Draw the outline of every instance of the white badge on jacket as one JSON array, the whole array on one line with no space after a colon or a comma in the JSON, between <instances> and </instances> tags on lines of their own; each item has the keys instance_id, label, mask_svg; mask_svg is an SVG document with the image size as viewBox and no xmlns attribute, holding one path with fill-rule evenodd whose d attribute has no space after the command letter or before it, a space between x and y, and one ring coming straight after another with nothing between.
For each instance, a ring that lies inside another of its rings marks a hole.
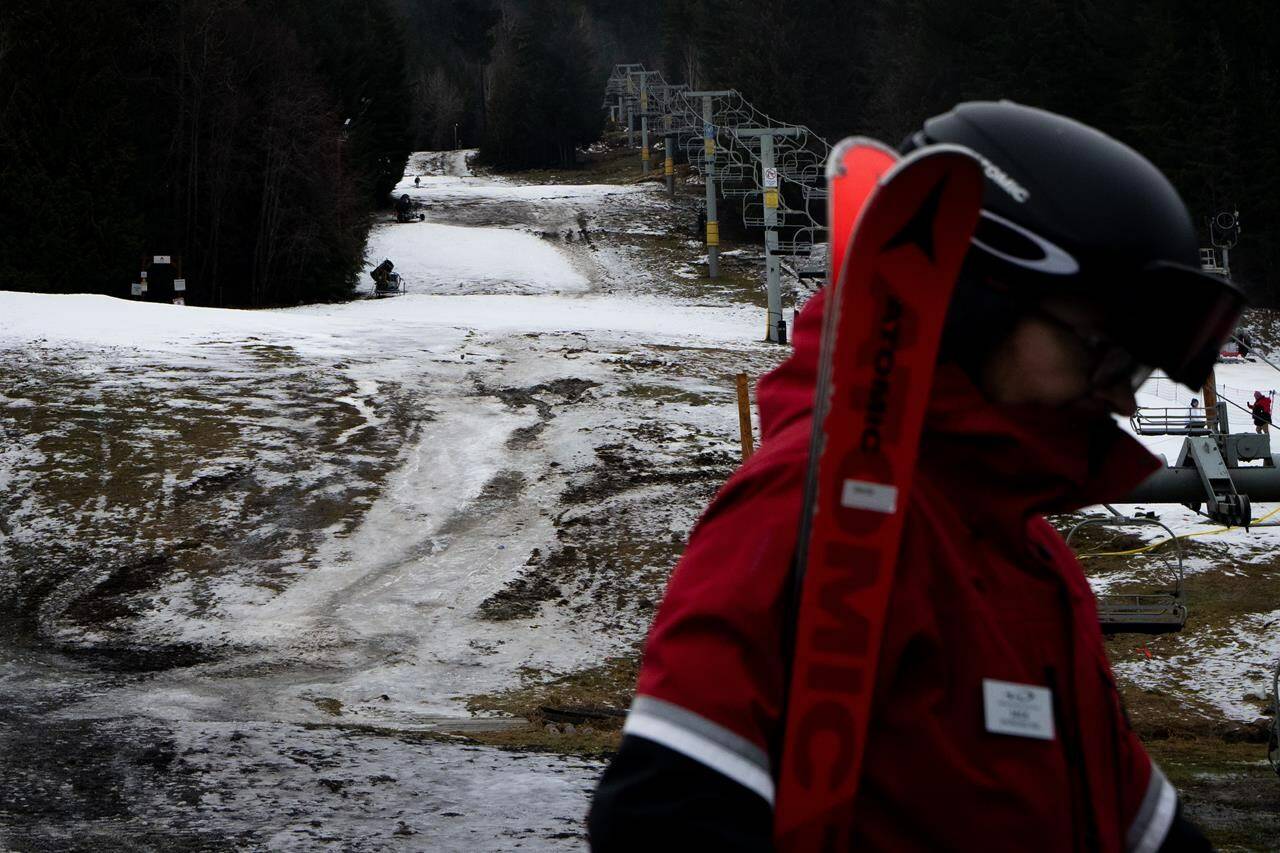
<instances>
[{"instance_id":1,"label":"white badge on jacket","mask_svg":"<svg viewBox=\"0 0 1280 853\"><path fill-rule=\"evenodd\" d=\"M1054 727L1051 690L1046 687L983 678L983 686L986 728L988 732L1047 740L1054 739Z\"/></svg>"}]
</instances>

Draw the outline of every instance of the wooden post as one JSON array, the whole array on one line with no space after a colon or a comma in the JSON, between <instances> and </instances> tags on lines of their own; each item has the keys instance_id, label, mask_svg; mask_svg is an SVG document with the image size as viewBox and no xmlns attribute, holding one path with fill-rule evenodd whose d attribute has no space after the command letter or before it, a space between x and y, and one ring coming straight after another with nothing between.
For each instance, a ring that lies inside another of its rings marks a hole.
<instances>
[{"instance_id":1,"label":"wooden post","mask_svg":"<svg viewBox=\"0 0 1280 853\"><path fill-rule=\"evenodd\" d=\"M1203 388L1204 404L1210 430L1215 433L1222 432L1220 428L1222 421L1218 408L1219 402L1216 391L1216 371L1212 371Z\"/></svg>"},{"instance_id":2,"label":"wooden post","mask_svg":"<svg viewBox=\"0 0 1280 853\"><path fill-rule=\"evenodd\" d=\"M737 394L740 424L740 435L742 458L744 462L750 459L754 451L754 446L751 420L748 378L744 372L736 375Z\"/></svg>"}]
</instances>

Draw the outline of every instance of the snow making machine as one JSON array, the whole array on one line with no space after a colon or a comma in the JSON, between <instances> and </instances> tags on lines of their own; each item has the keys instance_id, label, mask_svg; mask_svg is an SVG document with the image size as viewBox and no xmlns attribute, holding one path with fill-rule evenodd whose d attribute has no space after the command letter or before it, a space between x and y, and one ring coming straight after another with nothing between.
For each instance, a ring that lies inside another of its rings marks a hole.
<instances>
[{"instance_id":1,"label":"snow making machine","mask_svg":"<svg viewBox=\"0 0 1280 853\"><path fill-rule=\"evenodd\" d=\"M369 293L370 298L380 298L403 295L406 291L404 279L400 274L394 271L394 263L389 259L385 259L369 274L374 282L374 289Z\"/></svg>"}]
</instances>

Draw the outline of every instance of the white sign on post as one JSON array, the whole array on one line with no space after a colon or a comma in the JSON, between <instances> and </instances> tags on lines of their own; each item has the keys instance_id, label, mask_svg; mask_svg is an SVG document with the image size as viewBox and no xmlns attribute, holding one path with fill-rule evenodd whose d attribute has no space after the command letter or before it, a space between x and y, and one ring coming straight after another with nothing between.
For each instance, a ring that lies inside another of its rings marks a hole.
<instances>
[{"instance_id":1,"label":"white sign on post","mask_svg":"<svg viewBox=\"0 0 1280 853\"><path fill-rule=\"evenodd\" d=\"M135 297L142 295L143 291L143 286L141 282L133 282L131 285L131 295Z\"/></svg>"},{"instance_id":2,"label":"white sign on post","mask_svg":"<svg viewBox=\"0 0 1280 853\"><path fill-rule=\"evenodd\" d=\"M173 284L173 288L175 292L180 292L186 290L186 280L179 278L174 280Z\"/></svg>"},{"instance_id":3,"label":"white sign on post","mask_svg":"<svg viewBox=\"0 0 1280 853\"><path fill-rule=\"evenodd\" d=\"M144 282L147 280L148 276L148 272L144 270L140 272L140 277L143 281Z\"/></svg>"},{"instance_id":4,"label":"white sign on post","mask_svg":"<svg viewBox=\"0 0 1280 853\"><path fill-rule=\"evenodd\" d=\"M153 264L160 265L167 265L171 263L171 256L165 255L157 255L153 257Z\"/></svg>"},{"instance_id":5,"label":"white sign on post","mask_svg":"<svg viewBox=\"0 0 1280 853\"><path fill-rule=\"evenodd\" d=\"M776 168L764 169L764 188L769 189L777 189L779 186L779 174Z\"/></svg>"}]
</instances>

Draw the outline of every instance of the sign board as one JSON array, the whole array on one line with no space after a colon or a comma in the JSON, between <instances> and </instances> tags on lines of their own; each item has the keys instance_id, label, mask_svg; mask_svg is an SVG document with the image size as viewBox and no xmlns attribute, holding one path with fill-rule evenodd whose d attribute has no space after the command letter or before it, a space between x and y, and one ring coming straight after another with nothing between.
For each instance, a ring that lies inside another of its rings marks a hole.
<instances>
[{"instance_id":1,"label":"sign board","mask_svg":"<svg viewBox=\"0 0 1280 853\"><path fill-rule=\"evenodd\" d=\"M143 291L143 284L140 282L133 282L131 285L131 295L135 297L142 295Z\"/></svg>"},{"instance_id":2,"label":"sign board","mask_svg":"<svg viewBox=\"0 0 1280 853\"><path fill-rule=\"evenodd\" d=\"M777 189L779 186L779 174L778 169L774 168L764 169L764 188L769 189Z\"/></svg>"},{"instance_id":3,"label":"sign board","mask_svg":"<svg viewBox=\"0 0 1280 853\"><path fill-rule=\"evenodd\" d=\"M186 279L174 279L173 288L175 292L185 291L186 287Z\"/></svg>"},{"instance_id":4,"label":"sign board","mask_svg":"<svg viewBox=\"0 0 1280 853\"><path fill-rule=\"evenodd\" d=\"M153 257L153 264L160 265L167 265L171 263L171 256L165 255L157 255Z\"/></svg>"}]
</instances>

